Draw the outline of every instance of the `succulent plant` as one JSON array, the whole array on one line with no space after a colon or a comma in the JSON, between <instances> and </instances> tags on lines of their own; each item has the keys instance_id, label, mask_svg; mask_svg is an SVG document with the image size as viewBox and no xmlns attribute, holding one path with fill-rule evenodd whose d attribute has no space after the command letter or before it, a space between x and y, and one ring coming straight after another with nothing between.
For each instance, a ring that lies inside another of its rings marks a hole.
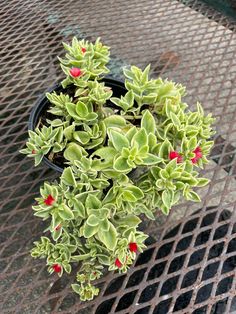
<instances>
[{"instance_id":1,"label":"succulent plant","mask_svg":"<svg viewBox=\"0 0 236 314\"><path fill-rule=\"evenodd\" d=\"M31 253L33 257L46 258L49 273L56 272L60 276L65 272L70 273L73 266L78 269L77 282L72 285L73 290L80 295L81 300L90 300L100 291L91 283L102 275L105 268L126 272L136 258L136 254L143 251L148 235L139 230L142 214L154 221L156 211L161 210L166 216L172 207L182 198L193 201L200 201L200 197L193 188L208 185L208 179L199 177L199 170L208 162L207 157L213 144L211 138L214 133L211 128L213 121L211 114L205 115L202 106L198 103L196 112L189 110L187 104L181 100L186 88L167 80L149 78L150 66L142 70L134 66L124 69L126 93L119 98L112 96L112 90L106 86L102 79L109 71L106 65L109 60L109 49L98 40L94 44L74 38L71 45L63 44L67 51L65 59L59 59L66 77L63 81L64 92L58 93L54 92L46 94L49 104L44 120L40 120L34 131L29 131L29 139L25 147L21 152L35 158L35 165L39 164L44 156L53 161L58 153L64 161L64 171L56 182L45 182L40 191L41 196L36 199L37 203L33 208L36 216L47 221L46 235L37 241Z\"/></svg>"}]
</instances>

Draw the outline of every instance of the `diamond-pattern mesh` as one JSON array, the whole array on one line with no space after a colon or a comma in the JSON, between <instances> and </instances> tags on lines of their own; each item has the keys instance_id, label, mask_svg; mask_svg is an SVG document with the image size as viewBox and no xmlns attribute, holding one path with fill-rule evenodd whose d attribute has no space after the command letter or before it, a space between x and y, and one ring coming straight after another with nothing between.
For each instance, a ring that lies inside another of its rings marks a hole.
<instances>
[{"instance_id":1,"label":"diamond-pattern mesh","mask_svg":"<svg viewBox=\"0 0 236 314\"><path fill-rule=\"evenodd\" d=\"M12 0L2 2L0 8L0 56L1 74L0 81L1 167L0 178L0 313L36 314L47 313L123 313L150 314L180 313L209 314L236 313L236 281L235 277L236 257L236 219L235 215L236 197L236 162L236 107L235 103L236 89L236 41L235 24L198 1L144 0L89 1L76 0ZM49 87L62 78L56 56L63 54L61 41L70 40L74 35L92 40L99 36L112 48L111 68L113 77L121 77L121 66L133 64L143 67L151 62L154 76L168 77L187 86L188 94L186 101L192 106L198 101L202 102L206 112L212 111L217 118L215 142L211 160L204 173L213 182L200 192L203 201L199 204L185 203L175 207L168 218L158 215L156 222L147 226L151 235L147 250L138 256L135 266L125 275L109 273L97 283L101 290L100 295L91 302L81 303L76 295L71 292L70 286L73 276L59 279L56 275L51 276L47 274L44 261L32 259L28 254L33 242L40 236L46 225L32 215L31 205L40 185L45 179L50 180L58 175L42 166L34 169L32 162L17 153L25 144L29 113L37 98Z\"/></svg>"}]
</instances>

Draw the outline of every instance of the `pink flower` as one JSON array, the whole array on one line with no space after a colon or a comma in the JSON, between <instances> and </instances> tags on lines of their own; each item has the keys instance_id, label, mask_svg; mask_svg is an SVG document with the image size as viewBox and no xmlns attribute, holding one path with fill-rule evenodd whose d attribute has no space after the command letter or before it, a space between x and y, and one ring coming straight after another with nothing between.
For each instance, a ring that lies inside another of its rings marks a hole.
<instances>
[{"instance_id":1,"label":"pink flower","mask_svg":"<svg viewBox=\"0 0 236 314\"><path fill-rule=\"evenodd\" d=\"M70 75L75 78L76 78L82 75L82 73L81 69L77 68L73 67L75 68L71 68L70 71Z\"/></svg>"},{"instance_id":2,"label":"pink flower","mask_svg":"<svg viewBox=\"0 0 236 314\"><path fill-rule=\"evenodd\" d=\"M61 226L60 224L56 226L55 229L56 231L60 230Z\"/></svg>"},{"instance_id":3,"label":"pink flower","mask_svg":"<svg viewBox=\"0 0 236 314\"><path fill-rule=\"evenodd\" d=\"M138 249L138 247L136 243L135 242L131 242L130 244L129 242L129 249L131 252L135 252L136 253Z\"/></svg>"},{"instance_id":4,"label":"pink flower","mask_svg":"<svg viewBox=\"0 0 236 314\"><path fill-rule=\"evenodd\" d=\"M54 264L52 267L54 271L54 272L59 273L61 272L62 268L59 264Z\"/></svg>"},{"instance_id":5,"label":"pink flower","mask_svg":"<svg viewBox=\"0 0 236 314\"><path fill-rule=\"evenodd\" d=\"M194 156L191 160L193 164L196 164L201 157L202 159L203 154L202 153L201 147L198 146L193 152L195 154L195 158Z\"/></svg>"},{"instance_id":6,"label":"pink flower","mask_svg":"<svg viewBox=\"0 0 236 314\"><path fill-rule=\"evenodd\" d=\"M116 257L115 264L118 268L121 268L122 266L122 264L118 258L117 259Z\"/></svg>"},{"instance_id":7,"label":"pink flower","mask_svg":"<svg viewBox=\"0 0 236 314\"><path fill-rule=\"evenodd\" d=\"M81 49L82 53L85 53L86 52L86 48L82 47Z\"/></svg>"},{"instance_id":8,"label":"pink flower","mask_svg":"<svg viewBox=\"0 0 236 314\"><path fill-rule=\"evenodd\" d=\"M52 196L53 195L48 195L48 197L44 200L44 204L50 206L53 204L55 200Z\"/></svg>"},{"instance_id":9,"label":"pink flower","mask_svg":"<svg viewBox=\"0 0 236 314\"><path fill-rule=\"evenodd\" d=\"M33 149L31 153L34 154L36 154L36 151Z\"/></svg>"},{"instance_id":10,"label":"pink flower","mask_svg":"<svg viewBox=\"0 0 236 314\"><path fill-rule=\"evenodd\" d=\"M171 151L169 154L169 159L172 160L176 158L177 158L177 163L181 163L183 160L182 161L182 157L178 152L174 151Z\"/></svg>"}]
</instances>

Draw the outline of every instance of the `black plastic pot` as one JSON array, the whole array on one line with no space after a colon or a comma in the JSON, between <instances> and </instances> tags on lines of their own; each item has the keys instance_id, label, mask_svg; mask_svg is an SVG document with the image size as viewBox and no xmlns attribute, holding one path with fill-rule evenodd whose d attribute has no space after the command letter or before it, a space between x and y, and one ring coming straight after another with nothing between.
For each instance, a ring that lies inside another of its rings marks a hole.
<instances>
[{"instance_id":1,"label":"black plastic pot","mask_svg":"<svg viewBox=\"0 0 236 314\"><path fill-rule=\"evenodd\" d=\"M31 112L28 124L28 129L34 131L43 112L50 106L50 103L44 94L43 96L38 99L36 103ZM109 78L105 78L101 81L105 82L106 86L111 88L113 92L113 97L120 97L120 96L125 94L126 90L123 82L113 79ZM62 173L64 168L57 165L52 162L47 158L43 156L43 162L49 167L61 173ZM62 92L66 93L68 89L63 89L61 85L57 84L54 85L54 86L48 89L45 93L47 92L51 93L51 92L55 91L58 93Z\"/></svg>"}]
</instances>

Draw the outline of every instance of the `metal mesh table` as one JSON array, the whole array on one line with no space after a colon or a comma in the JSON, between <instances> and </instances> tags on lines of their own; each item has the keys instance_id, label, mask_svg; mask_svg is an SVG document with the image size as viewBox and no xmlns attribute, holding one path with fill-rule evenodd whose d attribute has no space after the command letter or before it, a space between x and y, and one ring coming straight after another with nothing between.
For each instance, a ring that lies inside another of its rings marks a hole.
<instances>
[{"instance_id":1,"label":"metal mesh table","mask_svg":"<svg viewBox=\"0 0 236 314\"><path fill-rule=\"evenodd\" d=\"M0 87L1 124L0 241L0 313L38 314L45 313L125 313L148 314L182 313L209 314L236 313L236 218L235 214L236 198L236 59L236 37L235 24L198 1L144 0L77 1L73 0L12 0L0 2L0 64L1 68ZM63 54L61 41L70 40L74 35L92 40L100 36L105 43L112 47L112 76L121 77L121 66L133 64L143 67L150 63L154 70L152 75L166 77L186 85L189 94L185 100L192 106L199 100L207 112L212 111L217 120L217 132L210 162L204 171L205 175L213 181L201 192L202 200L200 204L185 203L175 206L167 220L160 214L155 223L148 226L151 234L146 252L139 255L135 264L126 275L110 273L97 283L101 290L100 295L91 302L81 303L76 295L70 289L71 279L65 276L61 279L47 274L44 261L32 259L29 254L32 242L40 236L45 225L32 214L31 205L40 185L45 179L52 180L57 175L42 166L34 169L32 162L17 153L24 145L27 135L27 122L30 111L36 100L52 84L62 78L56 56Z\"/></svg>"}]
</instances>

